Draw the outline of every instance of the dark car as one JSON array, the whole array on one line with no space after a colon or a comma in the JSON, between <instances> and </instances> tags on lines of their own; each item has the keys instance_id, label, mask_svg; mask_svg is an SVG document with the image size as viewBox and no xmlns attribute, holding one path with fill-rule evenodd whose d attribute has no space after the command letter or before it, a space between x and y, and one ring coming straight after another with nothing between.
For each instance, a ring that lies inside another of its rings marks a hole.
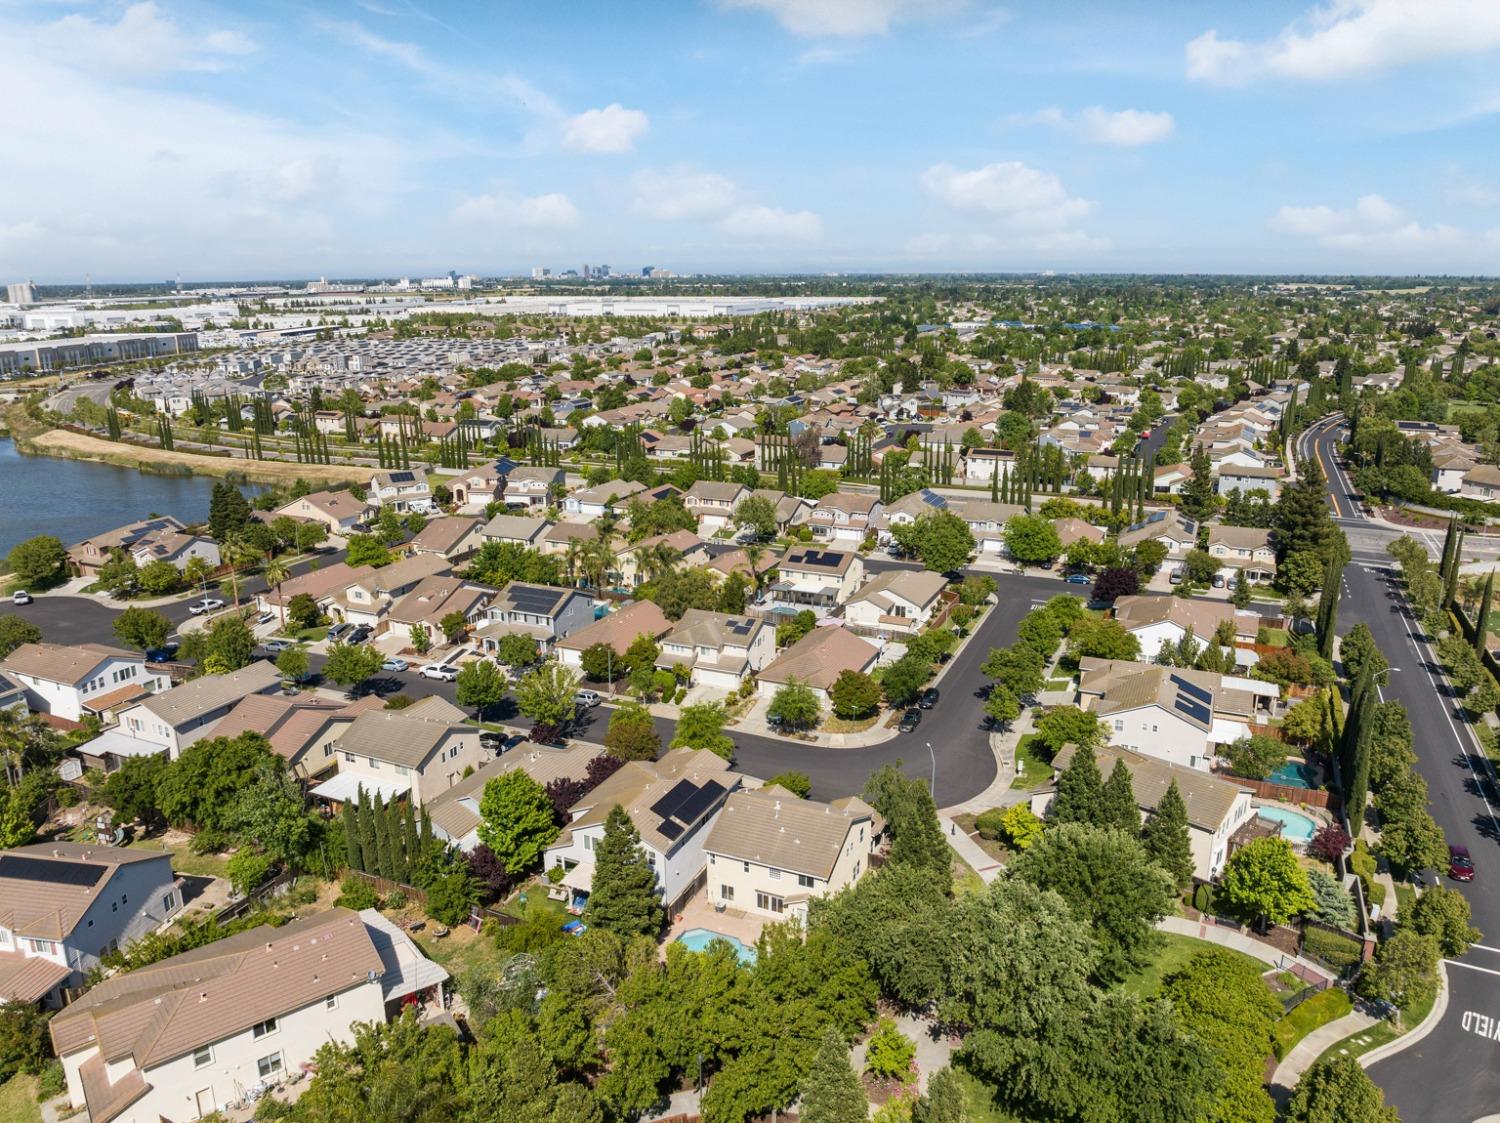
<instances>
[{"instance_id":1,"label":"dark car","mask_svg":"<svg viewBox=\"0 0 1500 1123\"><path fill-rule=\"evenodd\" d=\"M163 647L147 650L146 655L148 662L161 664L171 661L177 653L179 645L169 644Z\"/></svg>"},{"instance_id":2,"label":"dark car","mask_svg":"<svg viewBox=\"0 0 1500 1123\"><path fill-rule=\"evenodd\" d=\"M1073 573L1066 576L1065 581L1068 583L1078 585L1086 585L1091 583L1091 579L1086 575L1082 573Z\"/></svg>"},{"instance_id":3,"label":"dark car","mask_svg":"<svg viewBox=\"0 0 1500 1123\"><path fill-rule=\"evenodd\" d=\"M373 629L367 625L361 624L355 628L344 637L344 641L348 644L355 645L365 642L373 633Z\"/></svg>"},{"instance_id":4,"label":"dark car","mask_svg":"<svg viewBox=\"0 0 1500 1123\"><path fill-rule=\"evenodd\" d=\"M916 705L923 710L929 710L934 708L938 703L940 696L939 690L934 686L923 691L919 697Z\"/></svg>"},{"instance_id":5,"label":"dark car","mask_svg":"<svg viewBox=\"0 0 1500 1123\"><path fill-rule=\"evenodd\" d=\"M1473 881L1475 874L1475 869L1469 852L1466 847L1458 845L1449 845L1450 858L1449 875L1453 880L1467 882Z\"/></svg>"},{"instance_id":6,"label":"dark car","mask_svg":"<svg viewBox=\"0 0 1500 1123\"><path fill-rule=\"evenodd\" d=\"M921 713L919 709L913 708L904 712L898 726L898 730L903 733L908 733L914 731L920 723L921 717Z\"/></svg>"}]
</instances>

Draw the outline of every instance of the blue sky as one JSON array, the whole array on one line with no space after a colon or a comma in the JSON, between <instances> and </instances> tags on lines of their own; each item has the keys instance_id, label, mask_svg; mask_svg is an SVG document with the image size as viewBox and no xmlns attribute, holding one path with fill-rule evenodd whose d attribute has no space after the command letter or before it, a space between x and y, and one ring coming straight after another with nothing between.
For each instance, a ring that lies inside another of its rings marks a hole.
<instances>
[{"instance_id":1,"label":"blue sky","mask_svg":"<svg viewBox=\"0 0 1500 1123\"><path fill-rule=\"evenodd\" d=\"M618 269L851 271L1022 270L1500 273L1500 4L1493 0L1335 0L1331 3L993 3L989 0L639 0L635 3L398 0L88 3L0 1L0 64L8 93L0 194L0 276L103 279L390 275L452 269L480 274L606 262Z\"/></svg>"}]
</instances>

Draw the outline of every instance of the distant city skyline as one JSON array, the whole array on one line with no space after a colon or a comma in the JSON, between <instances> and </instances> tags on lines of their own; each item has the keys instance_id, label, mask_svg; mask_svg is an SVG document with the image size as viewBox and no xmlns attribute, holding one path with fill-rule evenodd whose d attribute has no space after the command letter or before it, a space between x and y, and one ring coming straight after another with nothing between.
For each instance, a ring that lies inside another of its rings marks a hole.
<instances>
[{"instance_id":1,"label":"distant city skyline","mask_svg":"<svg viewBox=\"0 0 1500 1123\"><path fill-rule=\"evenodd\" d=\"M976 0L673 0L659 4L477 5L408 0L220 5L172 0L92 3L21 0L0 5L0 58L11 93L0 184L0 274L39 283L231 279L529 274L608 261L616 274L718 272L919 272L1500 273L1500 4L1490 0L1365 0L1133 5Z\"/></svg>"}]
</instances>

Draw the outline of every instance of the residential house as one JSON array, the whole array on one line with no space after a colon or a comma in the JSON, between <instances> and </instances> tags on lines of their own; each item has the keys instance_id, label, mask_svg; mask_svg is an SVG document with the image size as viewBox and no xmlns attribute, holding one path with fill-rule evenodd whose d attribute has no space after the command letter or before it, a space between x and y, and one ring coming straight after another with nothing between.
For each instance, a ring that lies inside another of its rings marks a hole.
<instances>
[{"instance_id":1,"label":"residential house","mask_svg":"<svg viewBox=\"0 0 1500 1123\"><path fill-rule=\"evenodd\" d=\"M585 543L596 541L601 537L597 527L588 523L570 522L561 522L548 526L541 538L539 549L543 554L567 557L570 553L577 557L576 550Z\"/></svg>"},{"instance_id":2,"label":"residential house","mask_svg":"<svg viewBox=\"0 0 1500 1123\"><path fill-rule=\"evenodd\" d=\"M1284 468L1269 466L1240 466L1221 464L1216 472L1216 492L1223 497L1237 492L1244 494L1258 490L1266 492L1272 501L1278 498L1285 474Z\"/></svg>"},{"instance_id":3,"label":"residential house","mask_svg":"<svg viewBox=\"0 0 1500 1123\"><path fill-rule=\"evenodd\" d=\"M435 795L424 807L435 835L466 853L479 844L478 829L481 818L480 805L486 784L518 768L543 787L559 779L584 780L590 763L600 752L598 745L576 739L565 746L545 745L524 741L507 750L503 755L488 762L450 788Z\"/></svg>"},{"instance_id":4,"label":"residential house","mask_svg":"<svg viewBox=\"0 0 1500 1123\"><path fill-rule=\"evenodd\" d=\"M784 534L790 529L806 522L813 506L813 501L773 488L759 488L751 491L750 495L767 500L775 512L776 534Z\"/></svg>"},{"instance_id":5,"label":"residential house","mask_svg":"<svg viewBox=\"0 0 1500 1123\"><path fill-rule=\"evenodd\" d=\"M763 698L771 699L781 687L793 681L809 687L823 705L829 702L828 690L845 669L868 674L878 659L880 648L840 626L816 627L791 646L761 671L758 677L758 691Z\"/></svg>"},{"instance_id":6,"label":"residential house","mask_svg":"<svg viewBox=\"0 0 1500 1123\"><path fill-rule=\"evenodd\" d=\"M334 618L379 629L393 604L428 578L450 574L452 566L442 557L431 554L420 554L407 557L382 567L362 569L358 577L331 599L326 609Z\"/></svg>"},{"instance_id":7,"label":"residential house","mask_svg":"<svg viewBox=\"0 0 1500 1123\"><path fill-rule=\"evenodd\" d=\"M388 509L400 514L415 513L428 514L436 509L426 469L413 469L388 470L376 472L369 481L368 490L369 502L383 510Z\"/></svg>"},{"instance_id":8,"label":"residential house","mask_svg":"<svg viewBox=\"0 0 1500 1123\"><path fill-rule=\"evenodd\" d=\"M616 479L591 487L581 488L565 498L563 506L568 513L582 516L586 520L597 519L616 509L623 511L630 498L645 490L643 485L635 481Z\"/></svg>"},{"instance_id":9,"label":"residential house","mask_svg":"<svg viewBox=\"0 0 1500 1123\"><path fill-rule=\"evenodd\" d=\"M1458 444L1433 449L1430 479L1433 489L1449 494L1456 494L1461 491L1465 475L1478 466L1478 460L1469 446Z\"/></svg>"},{"instance_id":10,"label":"residential house","mask_svg":"<svg viewBox=\"0 0 1500 1123\"><path fill-rule=\"evenodd\" d=\"M751 494L750 489L738 483L707 480L699 480L684 494L684 504L688 512L698 518L698 533L705 538L732 526L734 513L742 502Z\"/></svg>"},{"instance_id":11,"label":"residential house","mask_svg":"<svg viewBox=\"0 0 1500 1123\"><path fill-rule=\"evenodd\" d=\"M1500 467L1488 464L1480 464L1464 473L1459 490L1461 496L1483 502L1493 502L1500 498Z\"/></svg>"},{"instance_id":12,"label":"residential house","mask_svg":"<svg viewBox=\"0 0 1500 1123\"><path fill-rule=\"evenodd\" d=\"M447 973L426 959L406 935L372 909L362 913L336 908L289 922L278 928L256 927L101 982L48 1023L54 1050L62 1062L69 1099L95 1123L151 1123L202 1118L243 1102L247 1090L306 1071L323 1045L351 1043L358 1024L382 1023L412 995L440 994Z\"/></svg>"},{"instance_id":13,"label":"residential house","mask_svg":"<svg viewBox=\"0 0 1500 1123\"><path fill-rule=\"evenodd\" d=\"M183 749L211 734L216 723L238 703L249 695L270 693L280 688L281 677L274 664L260 659L235 672L221 675L206 674L123 707L117 714L119 724L75 749L87 765L112 770L125 758L166 752L175 761Z\"/></svg>"},{"instance_id":14,"label":"residential house","mask_svg":"<svg viewBox=\"0 0 1500 1123\"><path fill-rule=\"evenodd\" d=\"M565 473L561 467L531 466L519 466L511 470L506 477L503 498L507 507L533 509L541 509L550 505L553 488L560 489L565 485Z\"/></svg>"},{"instance_id":15,"label":"residential house","mask_svg":"<svg viewBox=\"0 0 1500 1123\"><path fill-rule=\"evenodd\" d=\"M689 669L694 684L730 693L737 690L747 676L757 673L770 663L775 654L775 628L757 618L690 608L661 639L657 665L665 670L681 666Z\"/></svg>"},{"instance_id":16,"label":"residential house","mask_svg":"<svg viewBox=\"0 0 1500 1123\"><path fill-rule=\"evenodd\" d=\"M1209 771L1219 748L1249 735L1250 723L1266 718L1280 693L1276 684L1200 671L1085 657L1080 663L1078 705L1097 714L1103 720L1110 743L1200 771Z\"/></svg>"},{"instance_id":17,"label":"residential house","mask_svg":"<svg viewBox=\"0 0 1500 1123\"><path fill-rule=\"evenodd\" d=\"M809 609L819 616L827 615L847 601L861 583L864 575L863 560L858 553L811 546L798 546L789 550L778 566L779 580L768 589L763 601L776 613L791 615Z\"/></svg>"},{"instance_id":18,"label":"residential house","mask_svg":"<svg viewBox=\"0 0 1500 1123\"><path fill-rule=\"evenodd\" d=\"M38 1003L50 1007L61 1006L68 990L79 987L104 955L129 945L173 917L184 905L168 853L57 841L0 851L0 1002Z\"/></svg>"},{"instance_id":19,"label":"residential house","mask_svg":"<svg viewBox=\"0 0 1500 1123\"><path fill-rule=\"evenodd\" d=\"M287 606L299 595L308 595L322 613L340 612L349 605L344 595L350 587L363 581L376 572L373 566L350 567L346 562L340 561L319 569L310 569L291 577L278 586L260 591L256 595L256 604L259 612L272 612L280 622L285 623Z\"/></svg>"},{"instance_id":20,"label":"residential house","mask_svg":"<svg viewBox=\"0 0 1500 1123\"><path fill-rule=\"evenodd\" d=\"M1163 646L1177 645L1190 630L1199 643L1211 642L1221 626L1227 621L1233 628L1235 641L1252 643L1263 620L1257 613L1237 611L1229 602L1167 595L1132 595L1119 597L1114 603L1114 617L1124 629L1136 637L1140 643L1141 661L1153 661Z\"/></svg>"},{"instance_id":21,"label":"residential house","mask_svg":"<svg viewBox=\"0 0 1500 1123\"><path fill-rule=\"evenodd\" d=\"M1158 495L1166 494L1175 495L1181 494L1183 487L1194 476L1190 465L1184 462L1172 464L1160 465L1154 469L1153 490Z\"/></svg>"},{"instance_id":22,"label":"residential house","mask_svg":"<svg viewBox=\"0 0 1500 1123\"><path fill-rule=\"evenodd\" d=\"M657 889L670 913L696 890L706 865L704 845L711 824L727 797L742 786L743 777L731 770L728 761L709 751L683 748L670 751L657 761L629 761L575 804L563 832L545 852L546 867L561 866L565 872L555 889L575 910L585 907L592 883L595 852L603 838L605 823L613 807L622 806L640 835L640 846L657 877Z\"/></svg>"},{"instance_id":23,"label":"residential house","mask_svg":"<svg viewBox=\"0 0 1500 1123\"><path fill-rule=\"evenodd\" d=\"M313 789L310 794L335 804L357 799L361 787L370 797L378 792L386 802L403 797L417 807L458 783L467 769L478 768L491 758L491 753L480 745L478 728L464 722L465 714L443 699L432 695L400 711L376 710L360 713L338 738L334 746L338 773Z\"/></svg>"},{"instance_id":24,"label":"residential house","mask_svg":"<svg viewBox=\"0 0 1500 1123\"><path fill-rule=\"evenodd\" d=\"M1151 512L1142 520L1135 523L1120 532L1117 539L1122 549L1130 549L1145 541L1158 541L1166 548L1169 556L1183 555L1195 548L1198 540L1198 524L1174 510L1161 510Z\"/></svg>"},{"instance_id":25,"label":"residential house","mask_svg":"<svg viewBox=\"0 0 1500 1123\"><path fill-rule=\"evenodd\" d=\"M1203 772L1109 744L1095 751L1101 773L1110 775L1117 761L1123 762L1130 777L1135 799L1144 819L1155 814L1161 799L1174 781L1186 805L1189 843L1194 865L1193 877L1206 881L1216 878L1236 846L1235 835L1255 819L1250 791L1233 782ZM1066 744L1053 759L1054 784L1032 795L1031 810L1044 817L1056 794L1055 780L1072 762L1077 747Z\"/></svg>"},{"instance_id":26,"label":"residential house","mask_svg":"<svg viewBox=\"0 0 1500 1123\"><path fill-rule=\"evenodd\" d=\"M594 620L592 597L578 590L511 581L496 594L486 610L484 623L476 633L486 650L496 650L501 638L507 634L520 633L532 636L545 654L558 640L579 630Z\"/></svg>"},{"instance_id":27,"label":"residential house","mask_svg":"<svg viewBox=\"0 0 1500 1123\"><path fill-rule=\"evenodd\" d=\"M881 514L882 504L877 496L860 493L835 492L820 498L808 517L807 522L814 536L821 541L846 544L851 549L856 548L875 528L875 522Z\"/></svg>"},{"instance_id":28,"label":"residential house","mask_svg":"<svg viewBox=\"0 0 1500 1123\"><path fill-rule=\"evenodd\" d=\"M948 582L943 575L932 572L900 569L888 571L875 576L850 597L845 607L845 622L882 634L898 633L912 635L923 630L940 607L942 593Z\"/></svg>"},{"instance_id":29,"label":"residential house","mask_svg":"<svg viewBox=\"0 0 1500 1123\"><path fill-rule=\"evenodd\" d=\"M636 543L624 546L615 553L609 579L619 588L634 589L653 577L667 556L676 556L670 568L686 567L690 568L708 565L714 557L708 551L706 543L692 530L679 530L665 534L648 537ZM664 554L663 547L672 553Z\"/></svg>"},{"instance_id":30,"label":"residential house","mask_svg":"<svg viewBox=\"0 0 1500 1123\"><path fill-rule=\"evenodd\" d=\"M654 602L642 600L628 603L614 611L558 640L554 646L559 659L564 666L581 669L583 652L600 643L608 644L618 657L622 658L633 642L641 635L648 635L654 640L659 639L674 627Z\"/></svg>"},{"instance_id":31,"label":"residential house","mask_svg":"<svg viewBox=\"0 0 1500 1123\"><path fill-rule=\"evenodd\" d=\"M728 795L704 842L708 899L715 905L740 910L774 920L795 917L806 921L809 900L831 896L856 882L868 871L878 832L876 812L862 800L854 795L828 803L800 799L776 784L758 789L743 788Z\"/></svg>"},{"instance_id":32,"label":"residential house","mask_svg":"<svg viewBox=\"0 0 1500 1123\"><path fill-rule=\"evenodd\" d=\"M963 459L963 478L966 483L975 484L989 484L992 480L1005 481L1015 467L1016 459L1014 451L987 447L972 447L965 452Z\"/></svg>"},{"instance_id":33,"label":"residential house","mask_svg":"<svg viewBox=\"0 0 1500 1123\"><path fill-rule=\"evenodd\" d=\"M481 537L484 542L508 543L530 549L538 548L543 535L551 525L545 518L514 515L497 515L481 528Z\"/></svg>"},{"instance_id":34,"label":"residential house","mask_svg":"<svg viewBox=\"0 0 1500 1123\"><path fill-rule=\"evenodd\" d=\"M1004 539L1005 528L1010 519L1025 512L1024 505L995 502L987 500L966 500L953 511L969 526L981 556L998 556L1007 554Z\"/></svg>"},{"instance_id":35,"label":"residential house","mask_svg":"<svg viewBox=\"0 0 1500 1123\"><path fill-rule=\"evenodd\" d=\"M295 696L256 694L243 699L219 722L214 731L217 737L233 737L245 732L258 732L267 738L272 750L285 759L292 774L304 779L315 777L338 767L333 746L360 713L384 709L384 701L374 694L368 694L350 703L301 694Z\"/></svg>"},{"instance_id":36,"label":"residential house","mask_svg":"<svg viewBox=\"0 0 1500 1123\"><path fill-rule=\"evenodd\" d=\"M156 516L97 535L71 546L67 552L69 568L78 575L93 577L120 550L141 566L155 560L166 560L181 570L192 557L200 557L212 567L220 565L219 546L210 538L186 533L184 524L170 516Z\"/></svg>"},{"instance_id":37,"label":"residential house","mask_svg":"<svg viewBox=\"0 0 1500 1123\"><path fill-rule=\"evenodd\" d=\"M348 490L330 491L324 490L295 499L272 511L272 517L286 515L303 521L323 523L331 534L347 536L357 531L371 513L370 505L364 500L358 499Z\"/></svg>"},{"instance_id":38,"label":"residential house","mask_svg":"<svg viewBox=\"0 0 1500 1123\"><path fill-rule=\"evenodd\" d=\"M481 532L485 524L481 518L466 516L449 516L431 519L406 546L412 555L433 555L451 563L463 561L475 553L483 541Z\"/></svg>"},{"instance_id":39,"label":"residential house","mask_svg":"<svg viewBox=\"0 0 1500 1123\"><path fill-rule=\"evenodd\" d=\"M451 575L425 577L391 606L384 619L384 630L408 637L415 631L425 632L430 644L440 644L447 639L442 621L455 613L460 615L469 627L479 622L495 596L494 590Z\"/></svg>"},{"instance_id":40,"label":"residential house","mask_svg":"<svg viewBox=\"0 0 1500 1123\"><path fill-rule=\"evenodd\" d=\"M1102 543L1107 536L1104 529L1077 518L1069 517L1053 521L1053 525L1057 532L1061 543L1065 549L1075 542L1082 541L1097 545Z\"/></svg>"},{"instance_id":41,"label":"residential house","mask_svg":"<svg viewBox=\"0 0 1500 1123\"><path fill-rule=\"evenodd\" d=\"M95 643L70 646L46 643L24 643L0 661L0 672L24 688L26 705L33 711L77 723L90 713L102 717L146 695L171 688L170 678L158 666L148 663L142 654Z\"/></svg>"},{"instance_id":42,"label":"residential house","mask_svg":"<svg viewBox=\"0 0 1500 1123\"><path fill-rule=\"evenodd\" d=\"M1255 582L1271 582L1277 573L1275 551L1270 541L1270 531L1262 528L1234 527L1215 524L1208 528L1208 553L1220 564L1220 572L1232 580L1240 572L1244 572L1248 580Z\"/></svg>"},{"instance_id":43,"label":"residential house","mask_svg":"<svg viewBox=\"0 0 1500 1123\"><path fill-rule=\"evenodd\" d=\"M457 475L442 478L441 482L448 487L454 504L460 509L469 508L480 510L490 503L503 499L506 483L505 475L495 464L487 464L476 468L466 469Z\"/></svg>"}]
</instances>

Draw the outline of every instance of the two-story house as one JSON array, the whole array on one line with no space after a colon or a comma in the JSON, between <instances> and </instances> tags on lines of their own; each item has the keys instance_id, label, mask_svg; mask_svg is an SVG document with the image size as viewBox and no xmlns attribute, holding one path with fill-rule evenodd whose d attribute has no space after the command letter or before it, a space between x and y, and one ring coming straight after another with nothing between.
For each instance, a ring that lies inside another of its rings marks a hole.
<instances>
[{"instance_id":1,"label":"two-story house","mask_svg":"<svg viewBox=\"0 0 1500 1123\"><path fill-rule=\"evenodd\" d=\"M450 575L439 575L423 578L392 604L383 621L384 631L407 637L418 631L425 633L430 644L445 642L443 621L456 613L471 627L479 623L495 597L494 589Z\"/></svg>"},{"instance_id":2,"label":"two-story house","mask_svg":"<svg viewBox=\"0 0 1500 1123\"><path fill-rule=\"evenodd\" d=\"M629 603L557 641L554 648L559 660L565 666L581 670L583 652L598 644L607 644L621 660L633 642L642 634L657 640L675 627L654 602L641 600Z\"/></svg>"},{"instance_id":3,"label":"two-story house","mask_svg":"<svg viewBox=\"0 0 1500 1123\"><path fill-rule=\"evenodd\" d=\"M683 748L670 751L657 761L629 761L574 805L567 826L545 853L546 867L562 866L564 875L549 892L569 902L570 909L584 909L592 886L595 852L602 841L607 818L615 805L623 808L640 834L640 847L657 878L657 889L670 913L695 890L706 865L704 845L712 821L730 794L742 785L742 777L713 752Z\"/></svg>"},{"instance_id":4,"label":"two-story house","mask_svg":"<svg viewBox=\"0 0 1500 1123\"><path fill-rule=\"evenodd\" d=\"M519 633L531 636L537 640L539 648L545 653L558 641L594 621L593 598L578 590L512 581L497 593L484 612L485 622L479 627L476 634L487 651L497 650L501 639L508 634Z\"/></svg>"},{"instance_id":5,"label":"two-story house","mask_svg":"<svg viewBox=\"0 0 1500 1123\"><path fill-rule=\"evenodd\" d=\"M583 780L587 775L589 763L601 752L598 746L584 741L573 741L565 746L545 745L524 741L485 764L451 788L439 793L423 806L435 836L453 844L466 854L480 843L477 831L482 817L480 808L485 787L490 782L518 768L543 787L559 779Z\"/></svg>"},{"instance_id":6,"label":"two-story house","mask_svg":"<svg viewBox=\"0 0 1500 1123\"><path fill-rule=\"evenodd\" d=\"M531 466L516 466L506 475L503 496L504 503L510 508L542 509L550 504L553 490L562 488L565 484L565 473L561 467Z\"/></svg>"},{"instance_id":7,"label":"two-story house","mask_svg":"<svg viewBox=\"0 0 1500 1123\"><path fill-rule=\"evenodd\" d=\"M1208 530L1208 552L1219 564L1221 573L1232 580L1241 571L1251 582L1271 582L1276 576L1276 561L1275 550L1270 541L1270 531L1262 528L1238 527L1211 525Z\"/></svg>"},{"instance_id":8,"label":"two-story house","mask_svg":"<svg viewBox=\"0 0 1500 1123\"><path fill-rule=\"evenodd\" d=\"M355 532L366 520L370 512L370 504L356 497L348 490L325 490L294 499L275 510L273 516L289 516L296 519L323 524L331 534L347 536Z\"/></svg>"},{"instance_id":9,"label":"two-story house","mask_svg":"<svg viewBox=\"0 0 1500 1123\"><path fill-rule=\"evenodd\" d=\"M368 499L371 504L380 508L392 510L399 514L414 513L428 514L436 509L427 473L424 469L401 469L376 472L370 479L368 487Z\"/></svg>"},{"instance_id":10,"label":"two-story house","mask_svg":"<svg viewBox=\"0 0 1500 1123\"><path fill-rule=\"evenodd\" d=\"M776 784L758 789L743 788L728 795L704 842L708 898L713 904L774 920L797 917L805 921L810 899L829 896L858 881L869 868L878 833L876 812L854 795L828 803L801 799Z\"/></svg>"},{"instance_id":11,"label":"two-story house","mask_svg":"<svg viewBox=\"0 0 1500 1123\"><path fill-rule=\"evenodd\" d=\"M1122 549L1130 549L1143 542L1158 541L1166 548L1169 556L1184 555L1196 547L1198 539L1198 524L1174 510L1168 511L1152 511L1143 519L1121 531L1116 538Z\"/></svg>"},{"instance_id":12,"label":"two-story house","mask_svg":"<svg viewBox=\"0 0 1500 1123\"><path fill-rule=\"evenodd\" d=\"M256 694L243 699L219 722L214 731L215 737L234 737L245 732L257 732L266 737L272 750L285 759L292 774L303 779L319 776L338 767L334 746L357 716L364 712L383 709L384 704L377 694L368 694L350 703L301 694L290 697L280 694Z\"/></svg>"},{"instance_id":13,"label":"two-story house","mask_svg":"<svg viewBox=\"0 0 1500 1123\"><path fill-rule=\"evenodd\" d=\"M751 491L739 483L708 480L699 480L692 485L684 496L684 504L688 512L698 519L698 534L708 538L732 525L734 513Z\"/></svg>"},{"instance_id":14,"label":"two-story house","mask_svg":"<svg viewBox=\"0 0 1500 1123\"><path fill-rule=\"evenodd\" d=\"M678 530L665 534L655 535L622 547L615 552L609 578L619 588L634 589L654 577L669 560L671 568L690 568L704 566L713 561L707 545L693 530Z\"/></svg>"},{"instance_id":15,"label":"two-story house","mask_svg":"<svg viewBox=\"0 0 1500 1123\"><path fill-rule=\"evenodd\" d=\"M479 547L483 540L481 533L484 523L484 519L468 516L446 516L433 519L424 526L406 546L413 556L427 555L439 557L450 563L457 563L470 557Z\"/></svg>"},{"instance_id":16,"label":"two-story house","mask_svg":"<svg viewBox=\"0 0 1500 1123\"><path fill-rule=\"evenodd\" d=\"M775 654L775 629L761 619L690 608L661 639L657 665L667 670L681 665L689 670L693 683L726 692L737 690L748 675L755 674L771 662Z\"/></svg>"},{"instance_id":17,"label":"two-story house","mask_svg":"<svg viewBox=\"0 0 1500 1123\"><path fill-rule=\"evenodd\" d=\"M202 536L188 534L183 523L172 516L156 516L95 535L70 547L68 551L68 563L71 570L81 576L94 576L119 550L128 555L140 566L154 560L167 560L180 569L194 556L201 556L211 567L217 567L220 561L218 546L212 540Z\"/></svg>"},{"instance_id":18,"label":"two-story house","mask_svg":"<svg viewBox=\"0 0 1500 1123\"><path fill-rule=\"evenodd\" d=\"M1247 493L1258 490L1264 490L1273 502L1278 498L1285 473L1283 468L1275 466L1239 466L1228 464L1220 464L1216 474L1216 492L1223 497L1234 493Z\"/></svg>"},{"instance_id":19,"label":"two-story house","mask_svg":"<svg viewBox=\"0 0 1500 1123\"><path fill-rule=\"evenodd\" d=\"M77 723L89 713L103 717L140 698L170 688L170 678L139 653L97 644L69 646L46 643L25 644L0 661L0 672L24 688L28 709Z\"/></svg>"},{"instance_id":20,"label":"two-story house","mask_svg":"<svg viewBox=\"0 0 1500 1123\"><path fill-rule=\"evenodd\" d=\"M399 711L374 710L360 713L333 745L338 773L313 789L310 794L338 805L356 798L361 787L369 795L379 792L385 801L403 797L417 807L458 783L468 768L477 769L491 758L491 752L480 745L478 728L464 723L465 715L450 703L434 695Z\"/></svg>"},{"instance_id":21,"label":"two-story house","mask_svg":"<svg viewBox=\"0 0 1500 1123\"><path fill-rule=\"evenodd\" d=\"M125 947L174 916L182 908L182 897L167 852L52 842L0 851L0 1001L36 1002L49 1006L62 1005L65 990L79 987L105 954Z\"/></svg>"},{"instance_id":22,"label":"two-story house","mask_svg":"<svg viewBox=\"0 0 1500 1123\"><path fill-rule=\"evenodd\" d=\"M1190 630L1198 643L1213 642L1216 633L1226 622L1232 627L1235 642L1253 643L1263 618L1252 612L1239 612L1226 601L1163 595L1130 595L1115 600L1113 611L1115 620L1140 643L1141 661L1154 661L1163 646L1176 646Z\"/></svg>"},{"instance_id":23,"label":"two-story house","mask_svg":"<svg viewBox=\"0 0 1500 1123\"><path fill-rule=\"evenodd\" d=\"M769 587L762 601L775 612L791 616L802 610L811 610L819 617L827 615L845 603L862 584L865 563L858 553L815 546L790 548L777 567L779 579Z\"/></svg>"},{"instance_id":24,"label":"two-story house","mask_svg":"<svg viewBox=\"0 0 1500 1123\"><path fill-rule=\"evenodd\" d=\"M849 599L845 607L845 619L850 624L881 633L915 634L925 628L941 605L941 595L947 584L946 578L938 573L905 569L887 571L877 575L860 587Z\"/></svg>"},{"instance_id":25,"label":"two-story house","mask_svg":"<svg viewBox=\"0 0 1500 1123\"><path fill-rule=\"evenodd\" d=\"M825 542L845 544L854 549L873 530L883 508L877 496L860 493L835 492L820 498L808 517L807 522L816 538Z\"/></svg>"},{"instance_id":26,"label":"two-story house","mask_svg":"<svg viewBox=\"0 0 1500 1123\"><path fill-rule=\"evenodd\" d=\"M87 762L112 770L124 758L165 752L175 761L183 749L211 733L214 725L243 699L254 694L267 694L280 689L281 675L270 661L258 660L235 672L222 675L206 674L127 706L118 712L118 725L74 750Z\"/></svg>"},{"instance_id":27,"label":"two-story house","mask_svg":"<svg viewBox=\"0 0 1500 1123\"><path fill-rule=\"evenodd\" d=\"M389 611L394 604L428 578L445 576L451 573L451 564L440 556L429 554L415 554L379 568L361 568L358 577L341 590L328 605L329 614L353 624L362 624L377 629L381 628Z\"/></svg>"}]
</instances>

